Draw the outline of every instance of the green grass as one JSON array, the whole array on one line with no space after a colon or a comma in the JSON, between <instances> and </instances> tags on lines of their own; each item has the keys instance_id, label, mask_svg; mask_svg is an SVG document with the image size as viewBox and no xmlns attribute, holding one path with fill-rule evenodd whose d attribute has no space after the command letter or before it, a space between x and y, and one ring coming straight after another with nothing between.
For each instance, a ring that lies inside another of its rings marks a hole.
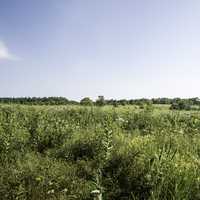
<instances>
[{"instance_id":1,"label":"green grass","mask_svg":"<svg viewBox=\"0 0 200 200\"><path fill-rule=\"evenodd\" d=\"M124 106L114 107L110 106L100 107L66 106L36 106L0 105L0 200L24 199L37 200L49 199L88 200L92 199L90 192L95 189L101 189L104 200L133 199L143 199L147 200L162 199L189 199L200 199L200 113L196 111L171 111L168 106L159 105L142 109L136 106Z\"/></svg>"}]
</instances>

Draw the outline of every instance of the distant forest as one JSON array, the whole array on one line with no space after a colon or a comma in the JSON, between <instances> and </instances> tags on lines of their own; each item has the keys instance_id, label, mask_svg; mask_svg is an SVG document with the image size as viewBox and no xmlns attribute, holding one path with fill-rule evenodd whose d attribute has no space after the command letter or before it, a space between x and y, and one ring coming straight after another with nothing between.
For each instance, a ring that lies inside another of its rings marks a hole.
<instances>
[{"instance_id":1,"label":"distant forest","mask_svg":"<svg viewBox=\"0 0 200 200\"><path fill-rule=\"evenodd\" d=\"M0 103L9 104L14 104L35 105L84 105L88 106L93 105L99 106L110 105L116 106L125 105L136 105L140 106L145 105L160 104L167 105L171 105L171 109L182 109L189 110L193 107L197 105L199 109L200 104L200 100L198 97L194 98L183 99L179 98L155 98L149 99L145 98L137 99L128 99L130 100L124 99L117 100L113 99L105 99L104 96L98 96L97 100L93 101L88 97L83 98L81 101L78 101L70 100L64 97L24 97L12 98L8 97L0 98Z\"/></svg>"}]
</instances>

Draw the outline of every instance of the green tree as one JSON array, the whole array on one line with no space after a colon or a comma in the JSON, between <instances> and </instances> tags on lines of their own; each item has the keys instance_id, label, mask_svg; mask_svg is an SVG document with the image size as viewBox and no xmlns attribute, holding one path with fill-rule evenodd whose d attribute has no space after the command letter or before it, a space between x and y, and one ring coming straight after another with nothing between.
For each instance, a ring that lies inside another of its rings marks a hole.
<instances>
[{"instance_id":1,"label":"green tree","mask_svg":"<svg viewBox=\"0 0 200 200\"><path fill-rule=\"evenodd\" d=\"M93 104L93 101L88 97L84 97L86 98L83 98L80 102L81 105L90 106L94 105Z\"/></svg>"},{"instance_id":2,"label":"green tree","mask_svg":"<svg viewBox=\"0 0 200 200\"><path fill-rule=\"evenodd\" d=\"M187 102L189 101L183 100L177 100L177 101L172 103L170 109L179 110L191 110L191 105Z\"/></svg>"},{"instance_id":3,"label":"green tree","mask_svg":"<svg viewBox=\"0 0 200 200\"><path fill-rule=\"evenodd\" d=\"M96 101L96 105L100 106L104 106L106 103L104 96L98 96L98 99Z\"/></svg>"}]
</instances>

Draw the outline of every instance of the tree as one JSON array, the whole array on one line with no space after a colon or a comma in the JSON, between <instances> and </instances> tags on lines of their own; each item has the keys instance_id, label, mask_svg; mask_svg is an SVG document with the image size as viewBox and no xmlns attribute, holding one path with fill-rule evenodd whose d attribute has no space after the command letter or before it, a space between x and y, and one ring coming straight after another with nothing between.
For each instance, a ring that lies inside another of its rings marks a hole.
<instances>
[{"instance_id":1,"label":"tree","mask_svg":"<svg viewBox=\"0 0 200 200\"><path fill-rule=\"evenodd\" d=\"M84 97L86 98L83 98L80 102L81 105L90 106L94 105L93 104L93 101L88 97Z\"/></svg>"},{"instance_id":2,"label":"tree","mask_svg":"<svg viewBox=\"0 0 200 200\"><path fill-rule=\"evenodd\" d=\"M96 101L96 105L100 106L104 106L106 103L106 102L104 98L104 96L98 96L98 99Z\"/></svg>"},{"instance_id":3,"label":"tree","mask_svg":"<svg viewBox=\"0 0 200 200\"><path fill-rule=\"evenodd\" d=\"M170 109L179 110L191 110L191 106L186 100L182 100L181 99L177 100L177 101L172 103Z\"/></svg>"},{"instance_id":4,"label":"tree","mask_svg":"<svg viewBox=\"0 0 200 200\"><path fill-rule=\"evenodd\" d=\"M118 104L121 105L125 106L126 105L128 104L128 100L124 99L120 99L122 100L118 100Z\"/></svg>"}]
</instances>

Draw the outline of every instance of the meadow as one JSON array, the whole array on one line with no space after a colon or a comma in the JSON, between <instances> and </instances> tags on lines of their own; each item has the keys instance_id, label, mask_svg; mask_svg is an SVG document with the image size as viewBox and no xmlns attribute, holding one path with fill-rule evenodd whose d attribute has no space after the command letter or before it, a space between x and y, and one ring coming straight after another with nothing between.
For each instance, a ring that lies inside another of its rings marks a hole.
<instances>
[{"instance_id":1,"label":"meadow","mask_svg":"<svg viewBox=\"0 0 200 200\"><path fill-rule=\"evenodd\" d=\"M42 200L46 199L55 200L94 200L90 192L97 189L102 192L103 200L196 200L200 199L200 111L181 111L169 110L169 106L155 105L148 105L141 108L137 106L80 106L76 105L70 106L52 106L8 105L1 104L0 109L0 200Z\"/></svg>"}]
</instances>

